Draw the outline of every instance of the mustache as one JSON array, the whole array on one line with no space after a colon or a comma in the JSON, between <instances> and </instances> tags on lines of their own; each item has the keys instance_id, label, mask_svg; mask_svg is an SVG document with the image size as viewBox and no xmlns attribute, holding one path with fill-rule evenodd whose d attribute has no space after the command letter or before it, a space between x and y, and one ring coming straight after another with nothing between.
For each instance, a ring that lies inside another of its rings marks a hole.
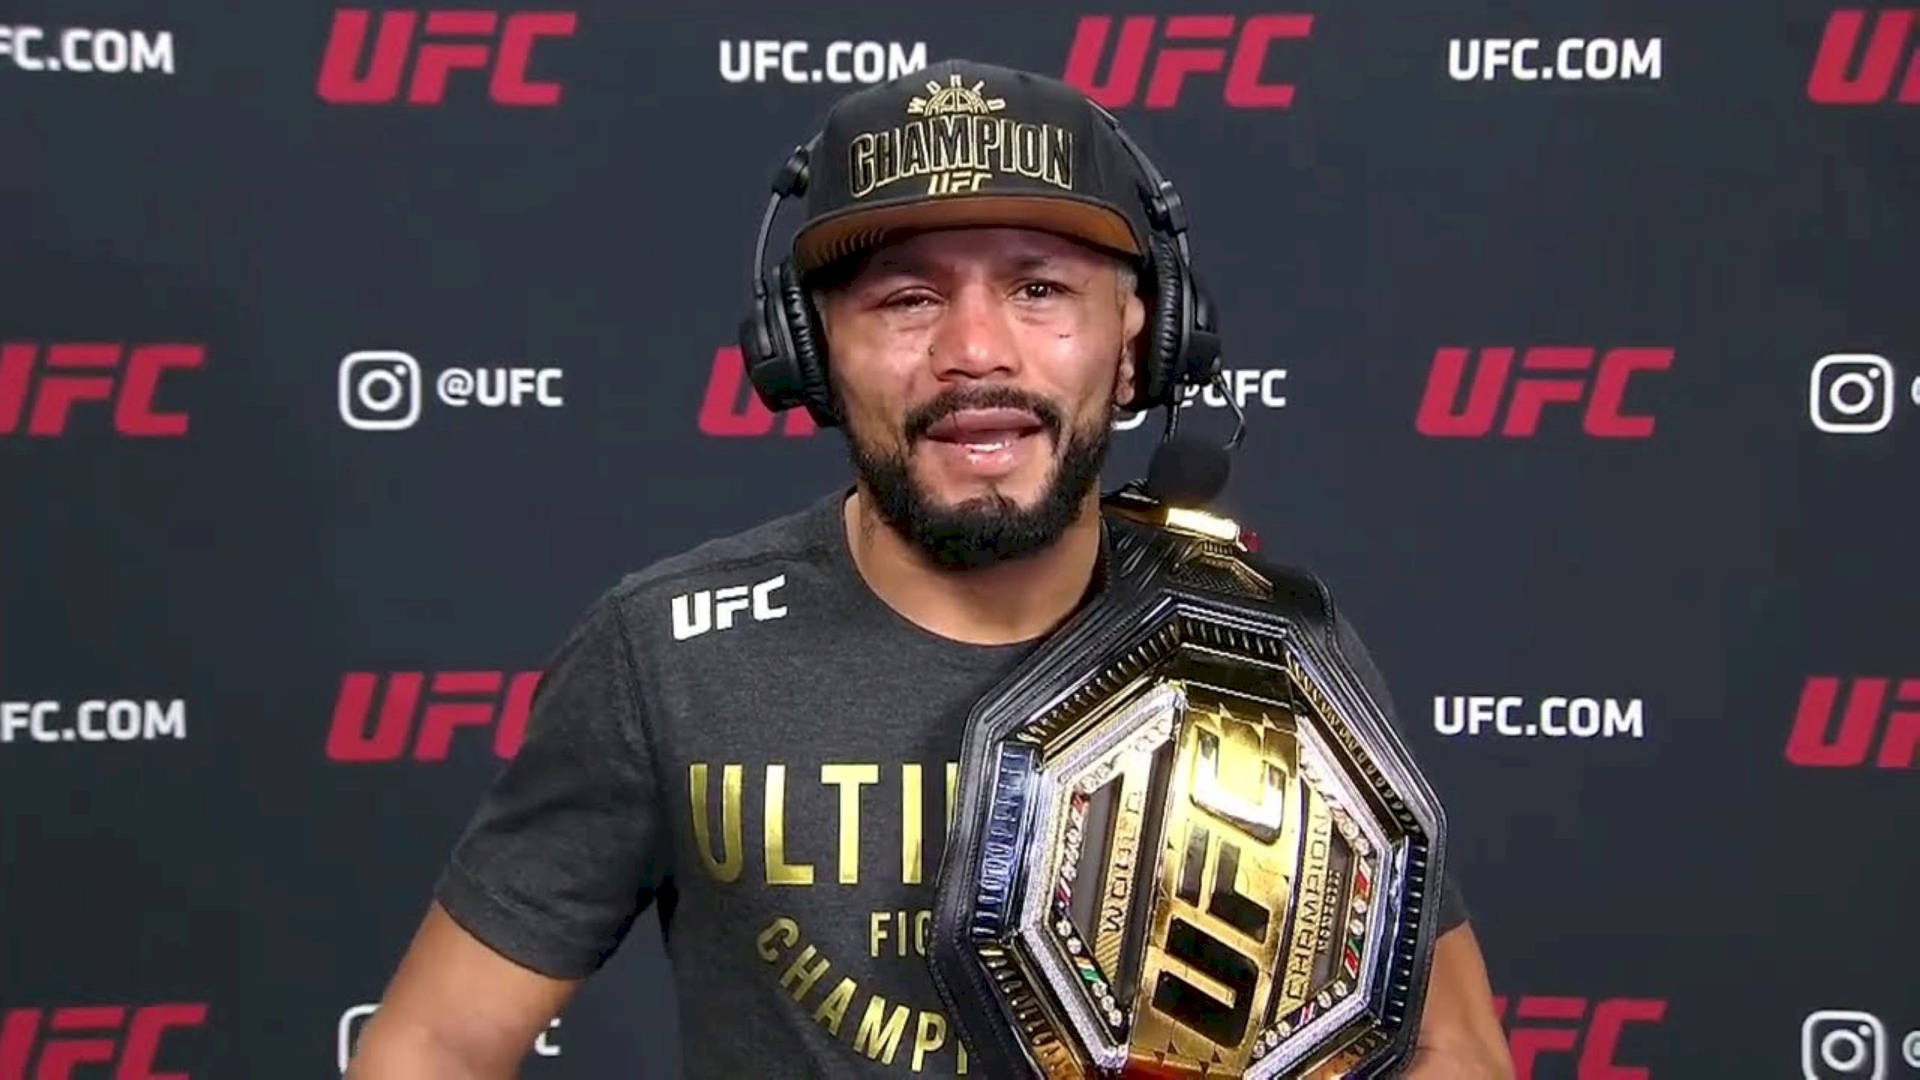
<instances>
[{"instance_id":1,"label":"mustache","mask_svg":"<svg viewBox=\"0 0 1920 1080\"><path fill-rule=\"evenodd\" d=\"M1034 415L1050 437L1058 442L1065 424L1064 416L1059 408L1046 399L1011 386L1001 385L985 385L968 387L953 387L908 411L903 424L903 432L909 445L923 438L932 426L954 413L968 409L1013 408L1028 411Z\"/></svg>"}]
</instances>

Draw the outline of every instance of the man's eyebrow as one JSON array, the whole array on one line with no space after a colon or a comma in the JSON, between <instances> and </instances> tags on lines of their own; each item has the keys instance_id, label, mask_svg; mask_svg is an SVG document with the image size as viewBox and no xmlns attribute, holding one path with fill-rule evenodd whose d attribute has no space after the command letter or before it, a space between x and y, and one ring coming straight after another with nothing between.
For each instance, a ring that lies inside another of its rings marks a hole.
<instances>
[{"instance_id":1,"label":"man's eyebrow","mask_svg":"<svg viewBox=\"0 0 1920 1080\"><path fill-rule=\"evenodd\" d=\"M1022 254L1014 257L1010 262L1010 268L1017 273L1025 273L1046 270L1056 270L1065 268L1063 261L1049 253L1034 252Z\"/></svg>"},{"instance_id":2,"label":"man's eyebrow","mask_svg":"<svg viewBox=\"0 0 1920 1080\"><path fill-rule=\"evenodd\" d=\"M927 262L919 255L909 252L884 252L873 255L860 270L861 274L877 274L900 273L924 276L930 268Z\"/></svg>"}]
</instances>

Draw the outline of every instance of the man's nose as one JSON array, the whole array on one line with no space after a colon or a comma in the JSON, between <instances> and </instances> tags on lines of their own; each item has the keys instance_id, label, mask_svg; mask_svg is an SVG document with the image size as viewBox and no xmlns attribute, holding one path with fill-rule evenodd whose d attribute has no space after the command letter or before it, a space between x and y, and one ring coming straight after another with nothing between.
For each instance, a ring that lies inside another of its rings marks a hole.
<instances>
[{"instance_id":1,"label":"man's nose","mask_svg":"<svg viewBox=\"0 0 1920 1080\"><path fill-rule=\"evenodd\" d=\"M970 283L954 291L934 337L932 355L936 376L942 379L980 379L1013 374L1018 368L1017 352L1004 309L989 285Z\"/></svg>"}]
</instances>

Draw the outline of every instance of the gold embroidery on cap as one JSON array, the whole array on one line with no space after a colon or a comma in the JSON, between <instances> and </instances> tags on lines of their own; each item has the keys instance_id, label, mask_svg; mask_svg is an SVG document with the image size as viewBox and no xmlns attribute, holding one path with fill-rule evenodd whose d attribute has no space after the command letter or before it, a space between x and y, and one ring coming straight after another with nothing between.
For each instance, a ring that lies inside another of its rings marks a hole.
<instances>
[{"instance_id":1,"label":"gold embroidery on cap","mask_svg":"<svg viewBox=\"0 0 1920 1080\"><path fill-rule=\"evenodd\" d=\"M929 96L924 98L916 96L908 101L907 112L911 115L940 115L950 113L987 113L996 112L1004 108L1004 98L987 99L981 92L985 81L976 81L972 87L962 87L959 74L950 75L949 86L943 87L931 80L925 84Z\"/></svg>"},{"instance_id":2,"label":"gold embroidery on cap","mask_svg":"<svg viewBox=\"0 0 1920 1080\"><path fill-rule=\"evenodd\" d=\"M933 80L925 84L927 95L911 97L904 111L913 119L888 129L858 133L850 139L848 154L849 197L859 200L904 180L927 177L926 195L978 192L997 175L1023 176L1069 191L1073 190L1073 133L1053 124L1023 122L1004 115L1005 98L986 96L983 80L966 87L955 73L944 86Z\"/></svg>"}]
</instances>

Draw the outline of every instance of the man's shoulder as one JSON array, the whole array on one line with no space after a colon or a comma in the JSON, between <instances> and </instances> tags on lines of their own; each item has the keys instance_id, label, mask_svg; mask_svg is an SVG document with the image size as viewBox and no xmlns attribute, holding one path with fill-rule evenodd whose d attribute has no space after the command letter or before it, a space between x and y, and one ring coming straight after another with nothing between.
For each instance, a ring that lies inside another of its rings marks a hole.
<instances>
[{"instance_id":1,"label":"man's shoulder","mask_svg":"<svg viewBox=\"0 0 1920 1080\"><path fill-rule=\"evenodd\" d=\"M694 546L659 558L624 575L608 590L606 599L627 611L658 606L671 597L729 585L752 586L760 581L754 574L776 575L793 566L818 563L829 557L828 543L832 536L824 526L832 495L822 495L753 525L700 542Z\"/></svg>"},{"instance_id":2,"label":"man's shoulder","mask_svg":"<svg viewBox=\"0 0 1920 1080\"><path fill-rule=\"evenodd\" d=\"M1242 556L1249 566L1262 574L1272 585L1275 600L1291 608L1297 616L1305 616L1327 647L1347 661L1367 691L1390 716L1393 712L1392 699L1384 679L1370 650L1351 619L1335 599L1334 590L1321 574L1288 559L1282 553L1268 551Z\"/></svg>"}]
</instances>

